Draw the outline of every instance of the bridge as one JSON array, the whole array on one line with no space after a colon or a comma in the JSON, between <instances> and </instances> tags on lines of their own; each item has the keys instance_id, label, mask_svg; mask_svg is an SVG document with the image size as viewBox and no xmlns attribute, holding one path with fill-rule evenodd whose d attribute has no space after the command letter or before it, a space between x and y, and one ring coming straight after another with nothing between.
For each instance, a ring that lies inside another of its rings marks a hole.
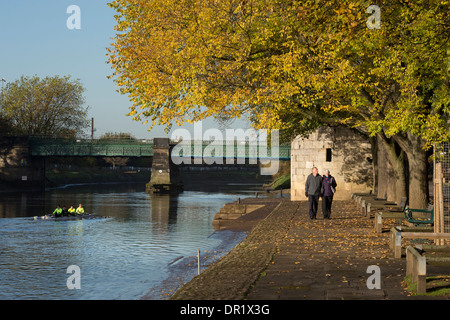
<instances>
[{"instance_id":1,"label":"bridge","mask_svg":"<svg viewBox=\"0 0 450 320\"><path fill-rule=\"evenodd\" d=\"M272 151L267 145L259 147L248 142L238 141L225 141L221 143L204 141L193 141L191 145L185 142L171 141L167 138L155 138L151 140L108 140L104 139L92 140L47 139L32 137L0 137L0 182L7 182L22 186L40 186L45 179L45 159L49 157L152 157L152 168L151 179L147 186L148 192L170 191L179 189L181 185L178 173L178 164L190 164L189 160L194 159L194 164L204 165L215 163L221 165L225 158L227 164L234 164L236 159L238 164L244 164L247 159L249 164L257 164L259 160L286 160L290 160L290 145L282 145Z\"/></svg>"},{"instance_id":2,"label":"bridge","mask_svg":"<svg viewBox=\"0 0 450 320\"><path fill-rule=\"evenodd\" d=\"M29 138L30 155L36 157L66 156L71 157L79 156L84 157L153 157L154 153L154 147L153 140L107 140L103 139L97 140L40 139L38 138ZM278 148L278 155L272 156L272 151L270 147L257 149L257 147L240 141L224 141L222 144L214 147L222 151L223 158L238 158L253 159L257 158L262 159L269 159L290 160L290 145L280 145ZM205 149L211 146L211 142L201 141L194 141L190 146L190 151L185 156L182 150L176 155L196 158L205 156ZM172 148L180 142L170 141L170 145ZM215 156L213 152L212 156Z\"/></svg>"}]
</instances>

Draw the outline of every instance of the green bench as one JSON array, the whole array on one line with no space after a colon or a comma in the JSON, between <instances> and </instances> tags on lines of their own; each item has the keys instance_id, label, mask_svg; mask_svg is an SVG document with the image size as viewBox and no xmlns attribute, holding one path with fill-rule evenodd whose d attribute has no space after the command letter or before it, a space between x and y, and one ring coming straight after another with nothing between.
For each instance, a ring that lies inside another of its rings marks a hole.
<instances>
[{"instance_id":1,"label":"green bench","mask_svg":"<svg viewBox=\"0 0 450 320\"><path fill-rule=\"evenodd\" d=\"M382 233L383 219L390 218L394 218L398 220L405 219L409 223L415 226L431 225L434 221L434 208L432 204L428 205L427 209L413 209L406 207L403 197L401 206L397 207L390 210L386 208L386 211L375 213L375 221L374 228L376 233Z\"/></svg>"},{"instance_id":2,"label":"green bench","mask_svg":"<svg viewBox=\"0 0 450 320\"><path fill-rule=\"evenodd\" d=\"M408 222L413 224L416 226L427 224L433 224L434 220L434 206L430 203L427 208L428 209L417 209L405 208L404 213L405 218Z\"/></svg>"}]
</instances>

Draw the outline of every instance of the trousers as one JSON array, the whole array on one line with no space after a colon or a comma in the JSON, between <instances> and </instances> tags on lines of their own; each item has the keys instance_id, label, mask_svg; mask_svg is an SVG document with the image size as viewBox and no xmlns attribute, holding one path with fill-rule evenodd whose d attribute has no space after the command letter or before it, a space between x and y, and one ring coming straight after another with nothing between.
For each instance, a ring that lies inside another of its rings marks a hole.
<instances>
[{"instance_id":1,"label":"trousers","mask_svg":"<svg viewBox=\"0 0 450 320\"><path fill-rule=\"evenodd\" d=\"M318 207L319 195L310 195L308 196L309 204L309 214L310 218L316 218L317 211Z\"/></svg>"},{"instance_id":2,"label":"trousers","mask_svg":"<svg viewBox=\"0 0 450 320\"><path fill-rule=\"evenodd\" d=\"M322 204L323 218L326 219L330 218L331 214L331 205L332 207L333 196L323 196L322 199Z\"/></svg>"}]
</instances>

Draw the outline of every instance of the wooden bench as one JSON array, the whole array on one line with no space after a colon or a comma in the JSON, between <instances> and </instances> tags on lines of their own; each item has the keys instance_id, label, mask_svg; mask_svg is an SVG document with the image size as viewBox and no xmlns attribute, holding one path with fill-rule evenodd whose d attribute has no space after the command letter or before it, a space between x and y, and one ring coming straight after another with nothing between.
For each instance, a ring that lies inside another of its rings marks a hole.
<instances>
[{"instance_id":1,"label":"wooden bench","mask_svg":"<svg viewBox=\"0 0 450 320\"><path fill-rule=\"evenodd\" d=\"M426 257L422 256L420 252L413 247L409 245L406 250L406 276L411 276L411 282L416 283L417 287L417 293L422 294L426 292Z\"/></svg>"},{"instance_id":2,"label":"wooden bench","mask_svg":"<svg viewBox=\"0 0 450 320\"><path fill-rule=\"evenodd\" d=\"M374 223L374 229L376 233L382 233L383 225L383 219L397 219L398 221L404 219L404 213L402 212L377 212L375 216Z\"/></svg>"},{"instance_id":3,"label":"wooden bench","mask_svg":"<svg viewBox=\"0 0 450 320\"><path fill-rule=\"evenodd\" d=\"M385 203L375 202L368 202L366 205L366 216L371 217L371 213L375 211L399 212L403 213L406 208L407 202L407 197L402 197L400 203L384 202Z\"/></svg>"},{"instance_id":4,"label":"wooden bench","mask_svg":"<svg viewBox=\"0 0 450 320\"><path fill-rule=\"evenodd\" d=\"M392 227L390 231L390 247L394 254L394 258L401 258L402 254L401 250L402 246L402 238L415 239L429 239L427 240L445 239L450 240L450 233L434 233L433 228L427 227L406 228L398 227Z\"/></svg>"},{"instance_id":5,"label":"wooden bench","mask_svg":"<svg viewBox=\"0 0 450 320\"><path fill-rule=\"evenodd\" d=\"M375 199L382 200L384 199L379 199L374 195L370 192L371 193L352 193L352 199L354 200L355 204L355 205L360 206L361 202L366 199Z\"/></svg>"},{"instance_id":6,"label":"wooden bench","mask_svg":"<svg viewBox=\"0 0 450 320\"><path fill-rule=\"evenodd\" d=\"M406 276L411 276L411 282L416 284L417 289L416 290L416 294L422 294L426 293L426 287L427 265L431 263L436 262L440 264L445 264L450 266L450 246L420 246L422 245L414 247L408 246L406 250ZM444 252L444 254L438 257L427 256L427 252Z\"/></svg>"},{"instance_id":7,"label":"wooden bench","mask_svg":"<svg viewBox=\"0 0 450 320\"><path fill-rule=\"evenodd\" d=\"M392 202L385 199L376 198L376 196L372 195L366 195L360 196L362 195L358 195L354 197L354 198L356 206L360 209L363 216L367 216L367 208L368 204L379 205L383 206L381 207L388 206L396 206L397 204L396 202Z\"/></svg>"}]
</instances>

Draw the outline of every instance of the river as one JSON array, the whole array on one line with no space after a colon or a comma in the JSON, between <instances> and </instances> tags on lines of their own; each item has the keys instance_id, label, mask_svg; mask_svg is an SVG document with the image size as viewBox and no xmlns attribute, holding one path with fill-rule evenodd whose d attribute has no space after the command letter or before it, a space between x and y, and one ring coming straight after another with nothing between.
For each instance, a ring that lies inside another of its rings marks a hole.
<instances>
[{"instance_id":1,"label":"river","mask_svg":"<svg viewBox=\"0 0 450 320\"><path fill-rule=\"evenodd\" d=\"M197 271L196 254L200 249L202 269L222 256L245 237L245 233L228 231L214 231L212 227L213 216L226 203L254 195L255 190L260 190L258 185L230 185L219 190L206 190L185 191L177 195L150 195L145 193L145 186L133 184L109 184L105 185L91 185L69 186L40 193L0 194L0 299L83 299L167 299L175 289L195 275ZM62 221L34 220L33 217L52 212L56 204L75 205L81 202L87 212L110 218L88 220ZM80 289L68 289L67 280L73 273L67 273L67 268L74 265L79 267Z\"/></svg>"}]
</instances>

